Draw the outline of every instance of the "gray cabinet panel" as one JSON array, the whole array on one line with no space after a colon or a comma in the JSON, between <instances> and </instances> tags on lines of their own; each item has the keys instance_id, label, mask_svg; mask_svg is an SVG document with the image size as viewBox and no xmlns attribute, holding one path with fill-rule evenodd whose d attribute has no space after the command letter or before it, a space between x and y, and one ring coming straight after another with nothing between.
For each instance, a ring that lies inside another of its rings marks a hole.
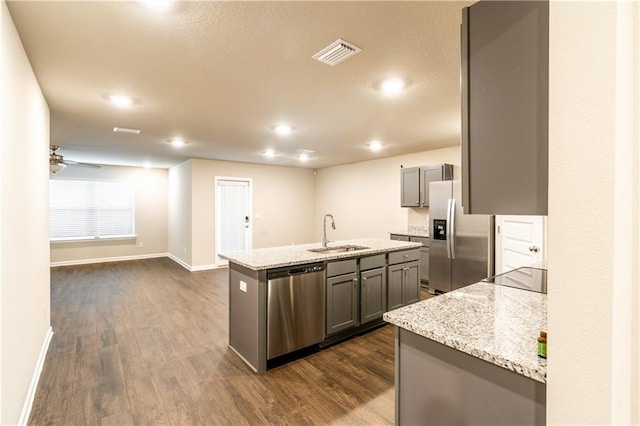
<instances>
[{"instance_id":1,"label":"gray cabinet panel","mask_svg":"<svg viewBox=\"0 0 640 426\"><path fill-rule=\"evenodd\" d=\"M336 261L327 263L326 271L327 277L342 275L350 273L356 272L357 268L357 258L340 261Z\"/></svg>"},{"instance_id":2,"label":"gray cabinet panel","mask_svg":"<svg viewBox=\"0 0 640 426\"><path fill-rule=\"evenodd\" d=\"M401 169L401 207L420 207L420 168L415 167L413 168L405 168Z\"/></svg>"},{"instance_id":3,"label":"gray cabinet panel","mask_svg":"<svg viewBox=\"0 0 640 426\"><path fill-rule=\"evenodd\" d=\"M423 247L420 251L420 261L421 273L420 280L427 282L429 281L429 247Z\"/></svg>"},{"instance_id":4,"label":"gray cabinet panel","mask_svg":"<svg viewBox=\"0 0 640 426\"><path fill-rule=\"evenodd\" d=\"M389 253L389 265L394 264L412 261L420 259L420 249L416 248L416 249L407 250L394 252Z\"/></svg>"},{"instance_id":5,"label":"gray cabinet panel","mask_svg":"<svg viewBox=\"0 0 640 426\"><path fill-rule=\"evenodd\" d=\"M358 282L356 273L327 278L327 290L326 295L327 299L326 310L326 331L327 335L356 326L359 324L358 311Z\"/></svg>"},{"instance_id":6,"label":"gray cabinet panel","mask_svg":"<svg viewBox=\"0 0 640 426\"><path fill-rule=\"evenodd\" d=\"M387 294L386 271L386 267L381 267L376 269L365 271L361 273L361 320L361 324L377 319L381 318L387 307Z\"/></svg>"},{"instance_id":7,"label":"gray cabinet panel","mask_svg":"<svg viewBox=\"0 0 640 426\"><path fill-rule=\"evenodd\" d=\"M411 261L413 262L402 263L388 266L388 310L392 310L420 300L420 261Z\"/></svg>"},{"instance_id":8,"label":"gray cabinet panel","mask_svg":"<svg viewBox=\"0 0 640 426\"><path fill-rule=\"evenodd\" d=\"M465 214L547 215L548 193L548 107L549 5L547 1L488 1L476 3L463 11L462 41L462 94L463 112L462 150L463 202Z\"/></svg>"},{"instance_id":9,"label":"gray cabinet panel","mask_svg":"<svg viewBox=\"0 0 640 426\"><path fill-rule=\"evenodd\" d=\"M496 425L546 425L546 385L480 359L428 339L403 329L396 328L396 376L395 380L396 398L396 425L469 425L473 424ZM434 385L425 386L426 382Z\"/></svg>"},{"instance_id":10,"label":"gray cabinet panel","mask_svg":"<svg viewBox=\"0 0 640 426\"><path fill-rule=\"evenodd\" d=\"M390 238L391 240L402 241L407 241L407 243L410 239L409 236L405 235L395 234L390 234Z\"/></svg>"},{"instance_id":11,"label":"gray cabinet panel","mask_svg":"<svg viewBox=\"0 0 640 426\"><path fill-rule=\"evenodd\" d=\"M407 263L405 267L405 274L403 284L403 304L406 305L420 301L420 261Z\"/></svg>"},{"instance_id":12,"label":"gray cabinet panel","mask_svg":"<svg viewBox=\"0 0 640 426\"><path fill-rule=\"evenodd\" d=\"M420 203L421 207L429 207L429 183L434 181L453 180L453 166L449 164L443 164L441 165L421 167L420 170L421 179L420 186Z\"/></svg>"},{"instance_id":13,"label":"gray cabinet panel","mask_svg":"<svg viewBox=\"0 0 640 426\"><path fill-rule=\"evenodd\" d=\"M449 164L439 164L433 165L408 168L401 168L401 207L425 207L429 206L429 182L436 181L449 180L453 179L453 165Z\"/></svg>"},{"instance_id":14,"label":"gray cabinet panel","mask_svg":"<svg viewBox=\"0 0 640 426\"><path fill-rule=\"evenodd\" d=\"M398 264L396 265L390 265L388 268L388 310L396 309L403 306L403 291L402 287L404 272L404 264Z\"/></svg>"},{"instance_id":15,"label":"gray cabinet panel","mask_svg":"<svg viewBox=\"0 0 640 426\"><path fill-rule=\"evenodd\" d=\"M360 258L360 270L363 271L382 267L386 266L386 258L385 254L376 255L365 257Z\"/></svg>"},{"instance_id":16,"label":"gray cabinet panel","mask_svg":"<svg viewBox=\"0 0 640 426\"><path fill-rule=\"evenodd\" d=\"M411 236L409 241L414 242L420 242L424 245L420 250L420 265L421 271L420 280L425 282L429 282L429 238L423 237L419 237Z\"/></svg>"}]
</instances>

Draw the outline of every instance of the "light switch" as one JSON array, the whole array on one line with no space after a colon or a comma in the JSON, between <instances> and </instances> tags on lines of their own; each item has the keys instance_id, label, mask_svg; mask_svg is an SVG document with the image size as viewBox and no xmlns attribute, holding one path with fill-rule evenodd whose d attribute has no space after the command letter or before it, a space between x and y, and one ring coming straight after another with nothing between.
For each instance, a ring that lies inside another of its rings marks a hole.
<instances>
[{"instance_id":1,"label":"light switch","mask_svg":"<svg viewBox=\"0 0 640 426\"><path fill-rule=\"evenodd\" d=\"M240 281L240 291L245 292L246 294L247 288L247 283L243 281Z\"/></svg>"}]
</instances>

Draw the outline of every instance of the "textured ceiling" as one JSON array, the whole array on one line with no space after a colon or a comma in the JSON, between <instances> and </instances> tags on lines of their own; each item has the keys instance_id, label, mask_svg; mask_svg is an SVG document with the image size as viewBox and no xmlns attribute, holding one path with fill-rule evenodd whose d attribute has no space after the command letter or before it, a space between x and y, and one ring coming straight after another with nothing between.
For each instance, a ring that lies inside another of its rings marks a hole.
<instances>
[{"instance_id":1,"label":"textured ceiling","mask_svg":"<svg viewBox=\"0 0 640 426\"><path fill-rule=\"evenodd\" d=\"M146 160L154 166L166 167L194 157L317 168L458 145L460 132L459 66L460 62L459 31L461 8L473 2L325 2L178 2L167 13L154 12L139 2L59 2L7 1L8 6L51 111L51 142L62 146L61 153L71 160L109 164L142 165ZM310 57L340 37L363 49L359 54L332 68ZM384 96L377 87L382 79L397 75L410 81L408 88L397 97ZM135 104L128 109L117 109L106 98L112 93L125 93L135 98ZM285 121L295 126L288 138L275 135L273 125ZM303 165L294 157L300 149L315 151L310 161ZM112 133L113 126L142 129L141 135ZM365 146L372 139L383 140L384 149L375 154ZM189 143L180 149L174 148L166 141L179 135ZM275 159L261 155L269 147L277 152Z\"/></svg>"}]
</instances>

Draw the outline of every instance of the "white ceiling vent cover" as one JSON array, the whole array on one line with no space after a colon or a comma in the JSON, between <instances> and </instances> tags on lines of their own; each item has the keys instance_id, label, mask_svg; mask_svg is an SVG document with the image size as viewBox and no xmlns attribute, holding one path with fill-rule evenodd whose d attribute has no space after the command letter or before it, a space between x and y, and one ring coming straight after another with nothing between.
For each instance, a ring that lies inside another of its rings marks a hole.
<instances>
[{"instance_id":1,"label":"white ceiling vent cover","mask_svg":"<svg viewBox=\"0 0 640 426\"><path fill-rule=\"evenodd\" d=\"M360 48L352 44L341 39L339 39L314 55L313 58L323 63L333 66L360 52Z\"/></svg>"}]
</instances>

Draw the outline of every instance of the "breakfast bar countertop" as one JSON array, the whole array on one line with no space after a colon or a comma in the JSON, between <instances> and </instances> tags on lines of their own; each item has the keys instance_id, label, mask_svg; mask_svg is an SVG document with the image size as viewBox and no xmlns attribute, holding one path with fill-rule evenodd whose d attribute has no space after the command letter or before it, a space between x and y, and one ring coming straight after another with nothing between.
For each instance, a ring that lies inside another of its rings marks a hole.
<instances>
[{"instance_id":1,"label":"breakfast bar countertop","mask_svg":"<svg viewBox=\"0 0 640 426\"><path fill-rule=\"evenodd\" d=\"M221 253L219 257L253 270L261 270L333 260L339 260L378 254L395 251L420 248L422 243L397 241L384 239L369 238L365 239L358 239L335 241L329 242L328 247L351 245L366 247L364 249L339 253L320 253L309 251L311 249L317 249L321 247L321 243L315 243L263 248L250 250Z\"/></svg>"},{"instance_id":2,"label":"breakfast bar countertop","mask_svg":"<svg viewBox=\"0 0 640 426\"><path fill-rule=\"evenodd\" d=\"M384 317L385 321L421 336L507 369L524 376L546 384L547 360L537 356L537 339L541 331L546 331L546 294L487 283L476 283L460 289L385 313Z\"/></svg>"}]
</instances>

